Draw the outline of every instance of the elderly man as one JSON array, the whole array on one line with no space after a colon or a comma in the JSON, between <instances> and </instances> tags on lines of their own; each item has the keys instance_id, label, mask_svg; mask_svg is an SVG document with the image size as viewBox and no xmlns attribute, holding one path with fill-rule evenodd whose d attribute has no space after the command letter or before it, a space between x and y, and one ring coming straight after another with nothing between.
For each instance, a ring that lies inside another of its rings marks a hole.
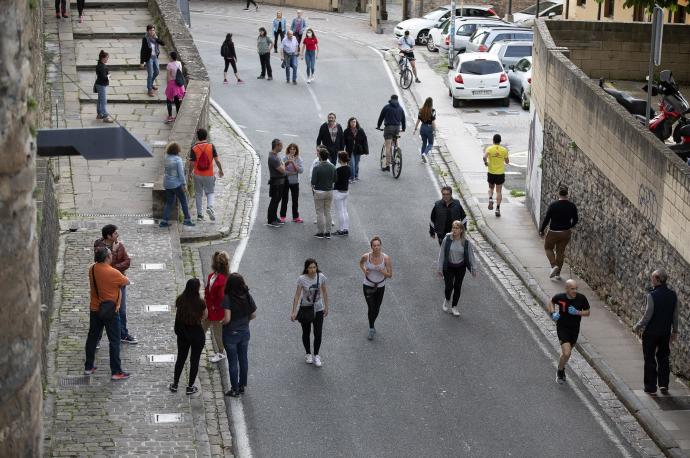
<instances>
[{"instance_id":1,"label":"elderly man","mask_svg":"<svg viewBox=\"0 0 690 458\"><path fill-rule=\"evenodd\" d=\"M590 306L587 299L584 295L577 292L577 284L575 280L570 279L565 282L565 293L561 293L554 295L547 306L547 310L550 315L552 320L556 322L557 334L561 347L561 354L558 365L557 376L557 383L562 384L566 382L565 367L571 355L572 348L576 345L579 335L581 317L586 317L590 315Z\"/></svg>"},{"instance_id":2,"label":"elderly man","mask_svg":"<svg viewBox=\"0 0 690 458\"><path fill-rule=\"evenodd\" d=\"M299 51L299 44L292 31L291 30L287 32L287 36L281 41L281 56L282 64L286 72L286 82L290 84L290 70L292 67L292 82L296 85L297 70Z\"/></svg>"},{"instance_id":3,"label":"elderly man","mask_svg":"<svg viewBox=\"0 0 690 458\"><path fill-rule=\"evenodd\" d=\"M676 338L678 331L678 317L677 294L667 286L668 275L664 269L657 269L651 275L652 290L647 294L645 315L633 328L634 332L643 329L642 339L644 362L644 391L652 396L657 390L657 381L662 393L666 394L668 391L670 375L669 357L670 351L670 342Z\"/></svg>"}]
</instances>

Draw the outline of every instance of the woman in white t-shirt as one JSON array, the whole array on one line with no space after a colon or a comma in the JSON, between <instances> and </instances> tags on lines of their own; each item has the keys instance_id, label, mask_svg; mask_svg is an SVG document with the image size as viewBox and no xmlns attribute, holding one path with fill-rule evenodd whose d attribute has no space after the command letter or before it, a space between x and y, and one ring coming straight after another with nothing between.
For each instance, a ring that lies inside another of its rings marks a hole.
<instances>
[{"instance_id":1,"label":"woman in white t-shirt","mask_svg":"<svg viewBox=\"0 0 690 458\"><path fill-rule=\"evenodd\" d=\"M326 276L319 271L317 262L310 258L305 261L303 272L298 279L290 317L291 321L298 320L302 327L302 340L306 353L305 360L307 364L313 364L318 367L323 366L319 353L322 337L322 330L324 318L328 317L329 301L326 285ZM310 342L312 323L314 334L314 352L312 356ZM298 314L298 302L300 309ZM313 317L311 312L313 306Z\"/></svg>"}]
</instances>

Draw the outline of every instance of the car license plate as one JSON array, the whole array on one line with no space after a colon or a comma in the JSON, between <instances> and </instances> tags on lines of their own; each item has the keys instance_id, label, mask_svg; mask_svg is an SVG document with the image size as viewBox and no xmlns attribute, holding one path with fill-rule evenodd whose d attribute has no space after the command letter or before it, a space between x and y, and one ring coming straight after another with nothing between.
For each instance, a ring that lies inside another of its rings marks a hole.
<instances>
[{"instance_id":1,"label":"car license plate","mask_svg":"<svg viewBox=\"0 0 690 458\"><path fill-rule=\"evenodd\" d=\"M490 90L474 90L472 91L473 95L489 95L493 92Z\"/></svg>"}]
</instances>

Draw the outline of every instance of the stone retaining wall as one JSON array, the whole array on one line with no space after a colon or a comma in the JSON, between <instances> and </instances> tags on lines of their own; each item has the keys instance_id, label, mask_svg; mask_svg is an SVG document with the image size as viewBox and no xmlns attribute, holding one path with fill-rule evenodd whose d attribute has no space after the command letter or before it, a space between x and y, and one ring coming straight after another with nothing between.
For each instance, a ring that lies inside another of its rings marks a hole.
<instances>
[{"instance_id":1,"label":"stone retaining wall","mask_svg":"<svg viewBox=\"0 0 690 458\"><path fill-rule=\"evenodd\" d=\"M542 159L541 212L542 216L559 183L570 185L573 200L579 206L581 219L567 254L569 263L627 324L632 325L642 314L645 290L649 283L649 275L654 268L663 267L668 270L672 287L679 293L681 312L680 340L673 354L674 370L690 378L690 232L690 170L678 157L633 118L566 56L574 51L559 46L549 32L554 23L540 21L535 35L533 55L533 105L543 123L544 146ZM587 24L579 23L586 30L592 28Z\"/></svg>"}]
</instances>

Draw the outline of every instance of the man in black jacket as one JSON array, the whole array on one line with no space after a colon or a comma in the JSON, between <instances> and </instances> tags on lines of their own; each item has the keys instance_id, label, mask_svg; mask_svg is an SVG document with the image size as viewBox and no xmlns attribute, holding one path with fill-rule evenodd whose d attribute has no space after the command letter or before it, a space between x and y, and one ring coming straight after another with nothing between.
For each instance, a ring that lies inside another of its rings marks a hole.
<instances>
[{"instance_id":1,"label":"man in black jacket","mask_svg":"<svg viewBox=\"0 0 690 458\"><path fill-rule=\"evenodd\" d=\"M544 246L546 254L552 269L550 274L550 278L560 278L560 274L565 258L565 251L571 237L571 230L578 222L578 214L576 205L568 200L568 187L560 184L558 194L559 198L550 204L544 218L539 230L540 236L545 237ZM546 226L549 225L549 229L545 236Z\"/></svg>"},{"instance_id":2,"label":"man in black jacket","mask_svg":"<svg viewBox=\"0 0 690 458\"><path fill-rule=\"evenodd\" d=\"M461 221L466 229L467 216L458 199L453 199L452 194L452 188L449 186L444 186L441 190L442 198L435 203L431 213L430 222L429 233L432 238L436 237L440 246L445 235L451 231L453 221Z\"/></svg>"},{"instance_id":3,"label":"man in black jacket","mask_svg":"<svg viewBox=\"0 0 690 458\"><path fill-rule=\"evenodd\" d=\"M678 313L677 296L675 292L667 287L668 276L665 270L659 269L653 272L651 276L652 290L647 294L645 315L633 328L633 331L643 330L642 341L644 360L644 391L649 394L655 394L657 389L657 381L661 391L664 395L668 392L670 373L669 359L670 351L670 342L676 338L678 331Z\"/></svg>"},{"instance_id":4,"label":"man in black jacket","mask_svg":"<svg viewBox=\"0 0 690 458\"><path fill-rule=\"evenodd\" d=\"M377 129L380 129L382 122L384 126L383 131L386 155L386 167L383 168L383 171L388 171L391 160L392 144L393 139L398 136L401 131L404 132L406 127L405 113L398 101L398 96L394 94L390 97L389 102L383 107L377 122Z\"/></svg>"},{"instance_id":5,"label":"man in black jacket","mask_svg":"<svg viewBox=\"0 0 690 458\"><path fill-rule=\"evenodd\" d=\"M329 151L329 159L332 164L335 165L337 161L337 155L339 151L344 151L345 149L343 129L340 124L336 123L336 115L332 112L328 114L327 121L321 125L316 142L316 147L323 145Z\"/></svg>"},{"instance_id":6,"label":"man in black jacket","mask_svg":"<svg viewBox=\"0 0 690 458\"><path fill-rule=\"evenodd\" d=\"M159 74L159 66L158 57L160 53L160 49L159 46L166 44L157 37L155 26L152 24L148 24L146 34L142 39L142 44L140 54L140 67L142 68L146 67L147 71L147 89L149 97L154 97L158 87L153 84Z\"/></svg>"}]
</instances>

